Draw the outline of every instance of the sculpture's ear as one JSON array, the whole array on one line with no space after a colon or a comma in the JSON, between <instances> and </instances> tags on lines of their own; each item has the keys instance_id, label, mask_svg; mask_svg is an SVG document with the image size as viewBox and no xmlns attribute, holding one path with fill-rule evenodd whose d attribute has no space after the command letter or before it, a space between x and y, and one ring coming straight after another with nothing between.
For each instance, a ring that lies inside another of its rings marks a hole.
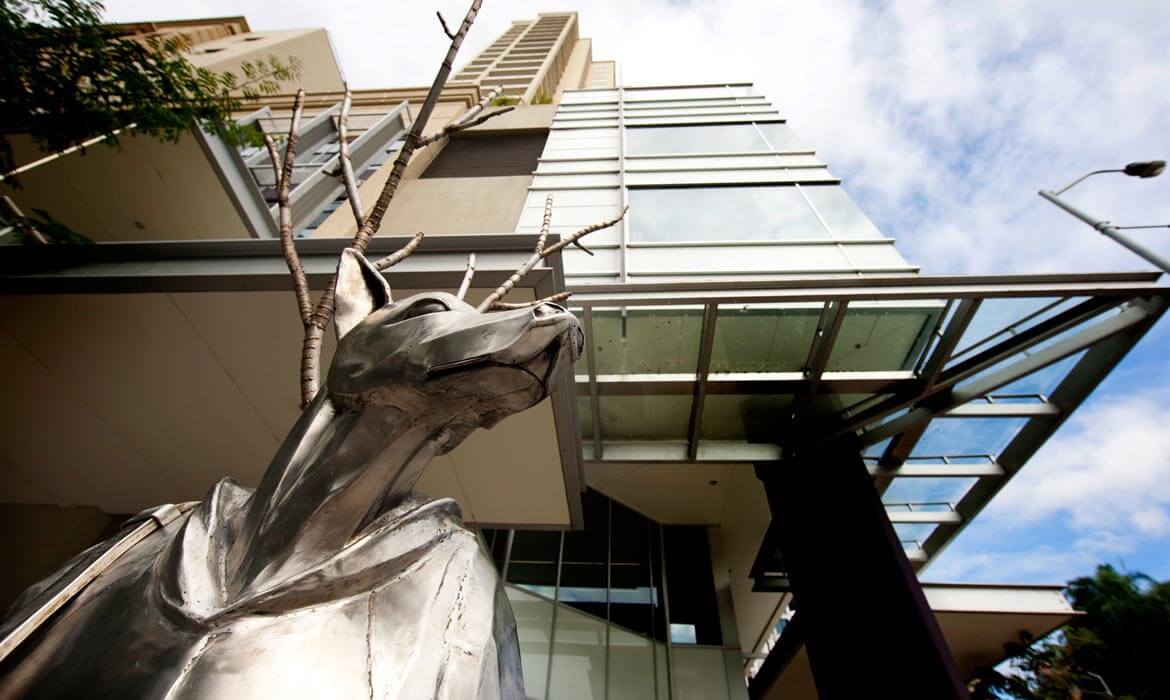
<instances>
[{"instance_id":1,"label":"sculpture's ear","mask_svg":"<svg viewBox=\"0 0 1170 700\"><path fill-rule=\"evenodd\" d=\"M337 274L334 321L337 337L341 338L373 311L391 303L392 299L390 287L379 271L374 268L361 253L351 247L342 252Z\"/></svg>"}]
</instances>

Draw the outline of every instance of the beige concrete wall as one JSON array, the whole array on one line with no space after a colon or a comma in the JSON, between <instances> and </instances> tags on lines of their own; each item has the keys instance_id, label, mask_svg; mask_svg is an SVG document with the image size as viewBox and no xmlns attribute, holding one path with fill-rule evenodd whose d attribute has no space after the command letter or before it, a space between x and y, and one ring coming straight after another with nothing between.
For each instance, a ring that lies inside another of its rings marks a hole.
<instances>
[{"instance_id":1,"label":"beige concrete wall","mask_svg":"<svg viewBox=\"0 0 1170 700\"><path fill-rule=\"evenodd\" d=\"M510 232L515 231L532 176L418 179L441 151L446 140L417 152L411 161L383 222L380 233L384 235L409 235L422 230L429 235ZM547 130L555 113L555 105L519 105L515 110L469 130L477 132L530 132ZM339 207L317 230L314 235L324 237L351 237L356 229L349 207ZM358 189L366 212L370 211L392 168L393 162L389 161ZM435 131L466 111L466 105L455 103L439 103L433 113L423 133Z\"/></svg>"},{"instance_id":2,"label":"beige concrete wall","mask_svg":"<svg viewBox=\"0 0 1170 700\"><path fill-rule=\"evenodd\" d=\"M0 578L0 611L7 610L11 604L26 588L52 573L70 558L98 541L122 520L122 516L111 516L93 507L62 507L47 505L0 504L0 559L3 563L3 574Z\"/></svg>"},{"instance_id":3,"label":"beige concrete wall","mask_svg":"<svg viewBox=\"0 0 1170 700\"><path fill-rule=\"evenodd\" d=\"M550 127L558 105L552 104L545 105L518 105L511 111L477 126L467 129L465 133L538 132L547 131Z\"/></svg>"},{"instance_id":4,"label":"beige concrete wall","mask_svg":"<svg viewBox=\"0 0 1170 700\"><path fill-rule=\"evenodd\" d=\"M387 225L392 218L399 199L403 197L404 186L421 175L441 150L444 141L416 151L406 169L401 183L382 226L381 232L389 232ZM356 231L356 225L348 205L339 208L320 225L313 235L319 237L352 237ZM371 211L393 168L394 159L385 162L380 169L368 178L358 189L366 214ZM423 131L425 135L441 128L468 109L467 104L440 102L435 107ZM416 114L421 102L410 100L411 115Z\"/></svg>"},{"instance_id":5,"label":"beige concrete wall","mask_svg":"<svg viewBox=\"0 0 1170 700\"><path fill-rule=\"evenodd\" d=\"M162 143L145 136L123 136L119 150L100 144L90 147L85 154L76 152L57 158L20 175L20 190L0 183L0 194L9 195L27 215L39 207L70 228L96 241L206 239L251 237L209 160L193 137L185 136L177 143ZM17 163L26 163L45 156L25 137L12 138Z\"/></svg>"},{"instance_id":6,"label":"beige concrete wall","mask_svg":"<svg viewBox=\"0 0 1170 700\"><path fill-rule=\"evenodd\" d=\"M193 64L219 72L231 71L243 81L240 65L245 61L255 61L274 55L284 61L292 54L302 61L302 74L299 80L291 81L281 86L291 93L302 87L308 92L336 91L343 89L343 79L325 29L302 29L255 32L209 41L196 46L188 58Z\"/></svg>"},{"instance_id":7,"label":"beige concrete wall","mask_svg":"<svg viewBox=\"0 0 1170 700\"><path fill-rule=\"evenodd\" d=\"M501 233L515 231L532 176L505 176L501 177L469 177L416 179L403 183L385 218L382 228L383 235L407 235L422 231L430 235L477 233Z\"/></svg>"},{"instance_id":8,"label":"beige concrete wall","mask_svg":"<svg viewBox=\"0 0 1170 700\"><path fill-rule=\"evenodd\" d=\"M554 104L560 104L564 90L576 90L581 88L587 78L590 65L592 61L591 46L591 39L585 38L577 40L570 54L553 97Z\"/></svg>"}]
</instances>

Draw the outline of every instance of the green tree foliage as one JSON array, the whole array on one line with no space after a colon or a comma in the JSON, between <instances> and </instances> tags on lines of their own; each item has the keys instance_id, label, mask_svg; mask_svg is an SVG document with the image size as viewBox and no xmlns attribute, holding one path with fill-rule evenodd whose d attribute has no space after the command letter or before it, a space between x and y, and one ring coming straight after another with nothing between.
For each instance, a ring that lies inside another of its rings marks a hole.
<instances>
[{"instance_id":1,"label":"green tree foliage","mask_svg":"<svg viewBox=\"0 0 1170 700\"><path fill-rule=\"evenodd\" d=\"M0 173L9 173L16 165L7 135L25 133L45 152L57 152L97 136L107 136L102 143L118 146L116 131L133 126L134 132L173 142L195 124L237 143L249 136L237 128L231 114L240 108L240 100L277 92L281 83L298 77L301 63L294 56L282 61L274 56L241 65L242 79L231 73L218 73L192 65L183 55L191 47L184 37L134 39L118 36L117 31L101 23L102 6L98 0L0 0Z\"/></svg>"},{"instance_id":2,"label":"green tree foliage","mask_svg":"<svg viewBox=\"0 0 1170 700\"><path fill-rule=\"evenodd\" d=\"M1016 672L1002 674L992 671L978 682L974 698L1013 697L1029 700L1060 700L1109 697L1149 700L1170 698L1170 581L1158 582L1142 574L1121 572L1108 565L1100 565L1094 576L1078 578L1069 583L1066 592L1074 607L1083 613L1056 634L1038 642L1025 639L1018 648L1010 651Z\"/></svg>"}]
</instances>

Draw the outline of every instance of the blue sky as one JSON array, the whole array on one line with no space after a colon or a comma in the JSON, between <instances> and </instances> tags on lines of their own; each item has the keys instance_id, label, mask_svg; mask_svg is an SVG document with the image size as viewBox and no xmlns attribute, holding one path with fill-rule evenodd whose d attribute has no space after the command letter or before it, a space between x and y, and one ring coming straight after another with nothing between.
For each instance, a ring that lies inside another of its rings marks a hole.
<instances>
[{"instance_id":1,"label":"blue sky","mask_svg":"<svg viewBox=\"0 0 1170 700\"><path fill-rule=\"evenodd\" d=\"M625 0L576 4L487 0L461 58L467 59L516 19L551 10L578 9L596 59L615 58L625 84L751 79L843 181L860 205L908 258L929 274L1147 270L1145 263L1036 197L1036 190L1060 186L1085 171L1170 155L1170 2L1139 0L1106 3L1087 0L847 2L840 0L790 2ZM1164 579L1170 577L1170 345L1170 326L1164 319L1090 400L925 573L932 580L1058 582L1088 572L1100 561L1119 563ZM244 13L254 28L328 27L348 78L355 87L429 83L446 43L432 17L436 6L453 22L465 12L464 2L415 3L228 0L192 0L176 11L145 0L109 0L109 17L120 20ZM1089 211L1123 224L1170 223L1170 175L1147 181L1103 175L1077 188L1069 197ZM1140 235L1170 255L1170 229Z\"/></svg>"}]
</instances>

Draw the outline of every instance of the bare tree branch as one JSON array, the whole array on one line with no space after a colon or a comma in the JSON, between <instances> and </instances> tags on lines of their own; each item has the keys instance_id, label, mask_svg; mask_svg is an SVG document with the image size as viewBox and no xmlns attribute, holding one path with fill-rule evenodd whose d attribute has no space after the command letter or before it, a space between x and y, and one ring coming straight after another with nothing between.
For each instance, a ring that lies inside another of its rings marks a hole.
<instances>
[{"instance_id":1,"label":"bare tree branch","mask_svg":"<svg viewBox=\"0 0 1170 700\"><path fill-rule=\"evenodd\" d=\"M581 237L616 224L623 219L628 210L627 205L617 217L585 228L542 250L536 251L523 263L521 267L477 306L477 311L482 313L492 309L496 303L514 287L517 282L521 279L541 260L559 251L568 245L575 244Z\"/></svg>"},{"instance_id":2,"label":"bare tree branch","mask_svg":"<svg viewBox=\"0 0 1170 700\"><path fill-rule=\"evenodd\" d=\"M556 252L569 245L575 245L593 254L578 242L580 238L591 233L607 228L614 225L623 219L628 211L628 204L618 216L612 219L586 227L550 246L543 252L546 257Z\"/></svg>"},{"instance_id":3,"label":"bare tree branch","mask_svg":"<svg viewBox=\"0 0 1170 700\"><path fill-rule=\"evenodd\" d=\"M463 278L456 294L456 298L463 300L469 289L475 272L475 266L476 258L475 253L469 253L466 270Z\"/></svg>"},{"instance_id":4,"label":"bare tree branch","mask_svg":"<svg viewBox=\"0 0 1170 700\"><path fill-rule=\"evenodd\" d=\"M6 207L10 210L13 221L13 226L19 231L29 236L35 243L43 245L51 243L45 236L23 213L14 201L8 196L3 196L3 201Z\"/></svg>"},{"instance_id":5,"label":"bare tree branch","mask_svg":"<svg viewBox=\"0 0 1170 700\"><path fill-rule=\"evenodd\" d=\"M279 154L279 151L274 140L270 135L266 133L263 138L274 171L275 185L279 187L283 166L283 162Z\"/></svg>"},{"instance_id":6,"label":"bare tree branch","mask_svg":"<svg viewBox=\"0 0 1170 700\"><path fill-rule=\"evenodd\" d=\"M541 299L538 299L534 301L518 303L508 303L497 301L492 303L491 310L512 310L533 307L545 303L554 303L563 301L567 299L571 296L571 292L560 292Z\"/></svg>"},{"instance_id":7,"label":"bare tree branch","mask_svg":"<svg viewBox=\"0 0 1170 700\"><path fill-rule=\"evenodd\" d=\"M303 110L305 93L302 88L296 93L284 158L277 186L277 194L280 228L280 237L283 256L292 278L295 296L303 323L308 324L313 312L307 279L296 249L293 233L292 213L289 192L299 135L300 122Z\"/></svg>"},{"instance_id":8,"label":"bare tree branch","mask_svg":"<svg viewBox=\"0 0 1170 700\"><path fill-rule=\"evenodd\" d=\"M400 149L390 174L369 214L355 236L352 247L363 253L368 246L370 238L377 232L400 182L407 165L421 138L421 133L431 115L453 67L454 60L468 30L474 21L483 0L473 0L471 5L459 29L451 39L451 44L401 149Z\"/></svg>"},{"instance_id":9,"label":"bare tree branch","mask_svg":"<svg viewBox=\"0 0 1170 700\"><path fill-rule=\"evenodd\" d=\"M378 231L408 164L421 139L421 133L432 113L450 74L458 51L482 4L482 0L472 0L471 5L457 32L450 34L451 43L432 84L398 153L390 173L369 214L360 224L350 247L364 254L372 238ZM324 331L335 313L336 273L326 287L315 310L309 316L306 322L304 342L302 346L302 406L308 405L318 391L320 382L320 357ZM375 263L375 267L380 270L386 269L407 256L417 247L423 236L420 232L402 250Z\"/></svg>"},{"instance_id":10,"label":"bare tree branch","mask_svg":"<svg viewBox=\"0 0 1170 700\"><path fill-rule=\"evenodd\" d=\"M393 266L413 253L415 249L419 246L424 236L424 232L418 232L400 249L394 253L378 260L373 263L374 267L379 271L387 269Z\"/></svg>"},{"instance_id":11,"label":"bare tree branch","mask_svg":"<svg viewBox=\"0 0 1170 700\"><path fill-rule=\"evenodd\" d=\"M348 118L352 100L352 94L346 83L340 114L338 118L339 158L339 164L348 201L356 223L356 227L360 229L364 221L364 212L354 173L349 149L348 136Z\"/></svg>"},{"instance_id":12,"label":"bare tree branch","mask_svg":"<svg viewBox=\"0 0 1170 700\"><path fill-rule=\"evenodd\" d=\"M548 194L546 198L541 228L537 243L535 249L535 253L543 253L546 242L550 231L553 202L553 194Z\"/></svg>"},{"instance_id":13,"label":"bare tree branch","mask_svg":"<svg viewBox=\"0 0 1170 700\"><path fill-rule=\"evenodd\" d=\"M513 110L515 106L510 106L482 117L476 118L503 90L502 85L493 88L475 105L462 115L450 123L447 127L420 140L418 147L422 148L451 134L483 123L490 119Z\"/></svg>"},{"instance_id":14,"label":"bare tree branch","mask_svg":"<svg viewBox=\"0 0 1170 700\"><path fill-rule=\"evenodd\" d=\"M436 15L441 24L442 28L444 32L448 37L450 39L454 40L455 36L450 30L444 18L440 12L436 10Z\"/></svg>"},{"instance_id":15,"label":"bare tree branch","mask_svg":"<svg viewBox=\"0 0 1170 700\"><path fill-rule=\"evenodd\" d=\"M453 123L449 124L440 130L419 140L418 148L422 148L450 135L481 124L495 117L511 111L516 107L508 106L487 114L483 115L472 121L464 123Z\"/></svg>"},{"instance_id":16,"label":"bare tree branch","mask_svg":"<svg viewBox=\"0 0 1170 700\"><path fill-rule=\"evenodd\" d=\"M503 93L503 85L492 88L481 100L481 101L471 108L465 113L455 120L455 124L463 124L473 119L481 112L497 97Z\"/></svg>"}]
</instances>

